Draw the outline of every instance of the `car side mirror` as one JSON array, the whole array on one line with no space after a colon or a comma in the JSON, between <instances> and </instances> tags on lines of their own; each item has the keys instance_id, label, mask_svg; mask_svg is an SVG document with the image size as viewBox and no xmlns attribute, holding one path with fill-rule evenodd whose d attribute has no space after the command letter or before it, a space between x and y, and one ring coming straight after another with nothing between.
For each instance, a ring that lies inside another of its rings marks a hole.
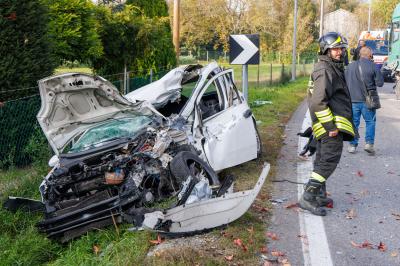
<instances>
[{"instance_id":1,"label":"car side mirror","mask_svg":"<svg viewBox=\"0 0 400 266\"><path fill-rule=\"evenodd\" d=\"M50 159L48 163L48 165L52 168L56 166L59 162L59 157L57 155L53 155Z\"/></svg>"}]
</instances>

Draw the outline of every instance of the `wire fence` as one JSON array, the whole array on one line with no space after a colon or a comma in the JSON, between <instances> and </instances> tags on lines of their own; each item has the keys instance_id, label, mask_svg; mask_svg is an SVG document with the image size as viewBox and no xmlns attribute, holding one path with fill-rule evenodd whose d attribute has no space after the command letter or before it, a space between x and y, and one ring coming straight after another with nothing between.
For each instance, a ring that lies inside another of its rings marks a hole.
<instances>
[{"instance_id":1,"label":"wire fence","mask_svg":"<svg viewBox=\"0 0 400 266\"><path fill-rule=\"evenodd\" d=\"M179 59L180 64L189 64L193 63L202 62L216 61L220 63L229 63L229 53L225 52L221 50L215 50L199 49L195 51L190 51L183 49L181 52ZM266 53L260 53L260 64L284 64L289 65L292 61L292 52L270 52ZM303 64L311 64L312 62L317 60L317 53L309 52L296 53L296 61L297 65Z\"/></svg>"},{"instance_id":2,"label":"wire fence","mask_svg":"<svg viewBox=\"0 0 400 266\"><path fill-rule=\"evenodd\" d=\"M51 155L51 150L45 137L37 121L36 116L40 109L41 103L38 86L28 88L17 88L14 90L4 91L0 91L0 169L6 169L10 167L22 167L30 165L36 162L42 162L49 159ZM291 65L272 63L265 63L258 65L249 65L249 87L264 87L288 81L291 77ZM134 76L129 72L112 74L103 76L117 87L123 95L159 79L167 73L170 69L162 69L156 72L152 70L147 71L139 76ZM296 76L309 75L313 67L313 63L303 61L303 63L297 66ZM230 67L234 69L236 83L240 89L242 85L242 77L241 66L222 63L221 65L225 67ZM9 100L14 93L21 92L29 92L29 95L11 100L4 101L2 96L7 95Z\"/></svg>"}]
</instances>

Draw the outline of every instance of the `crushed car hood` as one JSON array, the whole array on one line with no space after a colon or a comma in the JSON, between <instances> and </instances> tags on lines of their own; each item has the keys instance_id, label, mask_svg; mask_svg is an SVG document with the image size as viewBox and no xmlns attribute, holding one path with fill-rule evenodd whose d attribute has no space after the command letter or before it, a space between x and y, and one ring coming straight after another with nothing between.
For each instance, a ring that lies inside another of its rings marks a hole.
<instances>
[{"instance_id":1,"label":"crushed car hood","mask_svg":"<svg viewBox=\"0 0 400 266\"><path fill-rule=\"evenodd\" d=\"M150 102L156 109L164 105L168 102L174 102L180 98L181 92L181 84L184 73L186 66L181 66L183 67L178 67L169 72L164 76L160 79L142 87L127 94L125 96L128 100L133 101L137 100Z\"/></svg>"},{"instance_id":2,"label":"crushed car hood","mask_svg":"<svg viewBox=\"0 0 400 266\"><path fill-rule=\"evenodd\" d=\"M127 117L137 114L152 115L154 110L150 105L139 101L129 101L122 97L115 86L108 81L101 77L80 73L67 73L46 78L38 81L41 99L41 108L37 116L38 121L52 148L56 154L59 154L72 139L80 133L91 127L95 124L106 120Z\"/></svg>"}]
</instances>

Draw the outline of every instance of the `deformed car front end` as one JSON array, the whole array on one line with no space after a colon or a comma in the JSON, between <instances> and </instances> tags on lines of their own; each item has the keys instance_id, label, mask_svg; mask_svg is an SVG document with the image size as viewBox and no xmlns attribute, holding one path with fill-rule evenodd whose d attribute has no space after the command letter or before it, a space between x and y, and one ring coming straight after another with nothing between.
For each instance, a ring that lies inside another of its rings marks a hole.
<instances>
[{"instance_id":1,"label":"deformed car front end","mask_svg":"<svg viewBox=\"0 0 400 266\"><path fill-rule=\"evenodd\" d=\"M269 171L269 165L266 165L254 190L232 193L233 179L230 175L223 180L217 176L218 171L256 158L260 151L261 144L250 109L233 83L232 72L223 70L214 63L204 67L196 65L176 68L160 80L123 97L111 83L101 77L77 73L69 73L51 77L38 81L43 106L36 117L55 154L50 161L53 168L44 179L40 187L42 199L41 203L11 197L5 205L12 210L24 205L43 211L45 217L38 225L39 230L50 237L63 242L79 236L92 229L123 222L132 223L135 227L174 233L201 231L231 222L244 214L253 202ZM160 208L158 203L168 200L169 208Z\"/></svg>"}]
</instances>

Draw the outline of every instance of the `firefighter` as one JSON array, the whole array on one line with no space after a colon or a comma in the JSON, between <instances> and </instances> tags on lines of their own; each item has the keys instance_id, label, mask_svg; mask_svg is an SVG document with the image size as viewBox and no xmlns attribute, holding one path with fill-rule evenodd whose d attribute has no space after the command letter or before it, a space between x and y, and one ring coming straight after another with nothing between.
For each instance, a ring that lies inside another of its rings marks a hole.
<instances>
[{"instance_id":1,"label":"firefighter","mask_svg":"<svg viewBox=\"0 0 400 266\"><path fill-rule=\"evenodd\" d=\"M317 140L317 149L315 159L313 165L313 171L309 180L304 187L304 192L299 203L300 207L316 215L322 216L326 216L326 210L322 208L334 202L326 196L326 181L336 168L341 156L343 147L343 141L348 141L352 140L355 134L352 119L352 106L349 92L345 82L343 58L342 53L346 52L347 43L341 35L335 32L330 32L319 38L319 61L315 66L314 70L311 76L311 85L308 89L308 102L312 123L313 134Z\"/></svg>"}]
</instances>

